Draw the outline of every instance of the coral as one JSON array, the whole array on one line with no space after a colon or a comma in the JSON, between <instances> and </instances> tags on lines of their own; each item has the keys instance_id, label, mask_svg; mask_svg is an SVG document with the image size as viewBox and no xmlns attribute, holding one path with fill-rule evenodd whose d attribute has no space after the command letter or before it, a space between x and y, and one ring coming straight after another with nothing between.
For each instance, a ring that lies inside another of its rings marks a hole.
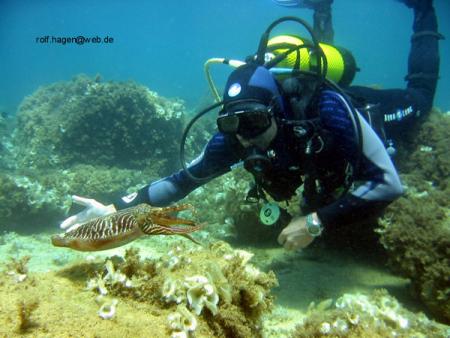
<instances>
[{"instance_id":1,"label":"coral","mask_svg":"<svg viewBox=\"0 0 450 338\"><path fill-rule=\"evenodd\" d=\"M197 247L189 248L185 242L175 245L158 259L140 259L136 250L129 250L123 259L108 259L103 270L97 272L95 277L89 280L88 289L95 290L101 295L129 298L142 302L158 303L160 307L171 309L172 313L169 317L168 326L174 337L186 336L192 333L195 321L207 326L219 336L231 336L240 337L259 336L261 328L260 322L263 314L269 312L272 307L272 298L269 294L270 289L278 284L274 274L261 272L249 263L252 255L242 250L234 250L224 242L215 243L207 249Z\"/></svg>"},{"instance_id":2,"label":"coral","mask_svg":"<svg viewBox=\"0 0 450 338\"><path fill-rule=\"evenodd\" d=\"M197 327L197 320L195 316L183 305L178 305L175 312L170 313L168 317L168 325L173 337L187 337L188 334L194 332Z\"/></svg>"},{"instance_id":3,"label":"coral","mask_svg":"<svg viewBox=\"0 0 450 338\"><path fill-rule=\"evenodd\" d=\"M372 337L376 338L391 337L425 337L429 336L438 337L444 337L447 328L428 319L422 314L417 315L408 311L400 305L396 299L391 296L384 290L376 290L371 295L355 294L345 294L334 302L325 307L319 307L311 306L307 315L297 327L292 337L298 338L303 337L307 338L312 337Z\"/></svg>"},{"instance_id":4,"label":"coral","mask_svg":"<svg viewBox=\"0 0 450 338\"><path fill-rule=\"evenodd\" d=\"M229 280L233 280L234 282L232 297L232 303L235 304L237 303L241 305L240 309L246 318L254 319L258 318L264 313L269 311L273 305L273 298L267 295L267 290L278 285L274 272L255 274L252 270L246 269L246 266L239 255L235 255L230 259L229 263L224 270L224 276Z\"/></svg>"},{"instance_id":5,"label":"coral","mask_svg":"<svg viewBox=\"0 0 450 338\"><path fill-rule=\"evenodd\" d=\"M142 261L139 255L139 250L132 247L125 251L124 259L119 261L121 271L130 279L134 276L144 275L150 277L155 276L156 272L156 264L150 260Z\"/></svg>"},{"instance_id":6,"label":"coral","mask_svg":"<svg viewBox=\"0 0 450 338\"><path fill-rule=\"evenodd\" d=\"M108 294L110 288L111 290L118 289L125 289L133 287L133 282L124 274L115 268L111 260L107 260L105 264L105 270L102 274L98 273L97 276L88 280L86 288L88 290L97 290L103 296Z\"/></svg>"},{"instance_id":7,"label":"coral","mask_svg":"<svg viewBox=\"0 0 450 338\"><path fill-rule=\"evenodd\" d=\"M53 167L84 163L141 169L152 163L156 157L163 162L166 171L174 170L173 163L178 153L178 149L171 136L181 134L184 105L179 101L170 101L160 97L146 88L133 82L118 83L114 82L98 82L88 77L81 75L68 82L58 83L41 88L23 101L17 114L17 132L14 140L19 150L17 160L24 167Z\"/></svg>"},{"instance_id":8,"label":"coral","mask_svg":"<svg viewBox=\"0 0 450 338\"><path fill-rule=\"evenodd\" d=\"M98 312L99 317L106 320L109 320L114 318L116 314L116 310L118 302L118 300L116 299L112 299L112 300L108 302L108 301L102 303Z\"/></svg>"},{"instance_id":9,"label":"coral","mask_svg":"<svg viewBox=\"0 0 450 338\"><path fill-rule=\"evenodd\" d=\"M182 281L172 279L169 275L165 280L161 289L161 295L165 302L169 303L174 302L178 304L179 304L186 301L186 292L181 282Z\"/></svg>"},{"instance_id":10,"label":"coral","mask_svg":"<svg viewBox=\"0 0 450 338\"><path fill-rule=\"evenodd\" d=\"M207 308L214 316L218 313L218 309L217 305L219 301L219 295L218 295L214 285L209 281L207 277L199 275L188 277L185 278L185 284L187 287L186 293L189 306L198 315L200 315L203 309L203 308Z\"/></svg>"},{"instance_id":11,"label":"coral","mask_svg":"<svg viewBox=\"0 0 450 338\"><path fill-rule=\"evenodd\" d=\"M244 314L231 304L224 304L217 315L213 317L211 314L205 314L206 320L216 336L243 338L252 337L262 337L259 326L253 320L246 318Z\"/></svg>"},{"instance_id":12,"label":"coral","mask_svg":"<svg viewBox=\"0 0 450 338\"><path fill-rule=\"evenodd\" d=\"M232 299L232 286L224 275L220 267L214 264L209 264L207 270L206 274L208 278L213 284L220 299L225 303L231 303ZM249 265L245 267L251 267Z\"/></svg>"}]
</instances>

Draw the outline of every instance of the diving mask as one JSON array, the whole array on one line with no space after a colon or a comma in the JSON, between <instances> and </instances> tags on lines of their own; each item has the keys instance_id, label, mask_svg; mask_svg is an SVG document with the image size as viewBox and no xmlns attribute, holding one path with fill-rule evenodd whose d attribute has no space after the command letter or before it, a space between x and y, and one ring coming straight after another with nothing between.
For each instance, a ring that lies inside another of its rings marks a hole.
<instances>
[{"instance_id":1,"label":"diving mask","mask_svg":"<svg viewBox=\"0 0 450 338\"><path fill-rule=\"evenodd\" d=\"M243 137L248 139L256 137L266 131L272 124L272 116L271 108L261 105L257 105L259 106L248 109L240 109L225 113L217 118L217 124L219 131L225 134L238 134Z\"/></svg>"}]
</instances>

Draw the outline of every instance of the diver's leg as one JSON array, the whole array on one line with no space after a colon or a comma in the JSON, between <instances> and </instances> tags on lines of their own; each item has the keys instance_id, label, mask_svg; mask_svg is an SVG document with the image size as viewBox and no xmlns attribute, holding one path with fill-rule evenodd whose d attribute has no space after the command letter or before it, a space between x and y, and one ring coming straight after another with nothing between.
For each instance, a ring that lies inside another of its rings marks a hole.
<instances>
[{"instance_id":1,"label":"diver's leg","mask_svg":"<svg viewBox=\"0 0 450 338\"><path fill-rule=\"evenodd\" d=\"M413 31L414 33L411 39L411 48L408 63L407 88L418 91L422 97L423 103L422 110L424 114L431 109L435 93L439 72L440 62L438 40L443 37L438 33L437 20L431 0L415 0Z\"/></svg>"},{"instance_id":2,"label":"diver's leg","mask_svg":"<svg viewBox=\"0 0 450 338\"><path fill-rule=\"evenodd\" d=\"M281 6L290 7L308 8L314 10L313 20L314 18L313 30L315 35L321 43L322 42L331 44L333 43L334 33L332 25L331 3L332 5L333 0L272 0L277 4Z\"/></svg>"},{"instance_id":3,"label":"diver's leg","mask_svg":"<svg viewBox=\"0 0 450 338\"><path fill-rule=\"evenodd\" d=\"M313 30L315 35L321 43L322 42L332 44L334 39L334 32L332 22L332 13L331 6L334 0L323 0L317 2L313 7L314 11L313 20Z\"/></svg>"},{"instance_id":4,"label":"diver's leg","mask_svg":"<svg viewBox=\"0 0 450 338\"><path fill-rule=\"evenodd\" d=\"M352 86L348 90L351 95L362 99L364 102L376 105L383 116L384 124L385 128L403 129L413 121L422 115L428 113L431 109L438 79L439 67L439 55L438 40L442 37L437 32L437 21L434 9L430 0L416 0L417 7L414 7L414 16L413 33L411 43L411 48L408 63L408 74L406 78L407 84L406 89L379 90L360 86Z\"/></svg>"}]
</instances>

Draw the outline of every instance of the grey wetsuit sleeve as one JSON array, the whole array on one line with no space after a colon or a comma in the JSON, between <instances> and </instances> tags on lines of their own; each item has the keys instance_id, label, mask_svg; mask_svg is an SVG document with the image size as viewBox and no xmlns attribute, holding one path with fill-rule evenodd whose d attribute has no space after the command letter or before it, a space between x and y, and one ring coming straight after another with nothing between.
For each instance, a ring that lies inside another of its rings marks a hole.
<instances>
[{"instance_id":1,"label":"grey wetsuit sleeve","mask_svg":"<svg viewBox=\"0 0 450 338\"><path fill-rule=\"evenodd\" d=\"M206 183L210 180L223 174L231 170L231 166L239 160L233 148L233 142L227 139L223 134L217 133L211 139L200 156L188 165L189 172L196 177L208 179L199 181L191 179L185 170L181 170L169 176L148 185L136 192L128 196L123 197L114 203L117 209L121 209L142 203L146 203L158 207L162 207L178 201L186 196L195 189Z\"/></svg>"}]
</instances>

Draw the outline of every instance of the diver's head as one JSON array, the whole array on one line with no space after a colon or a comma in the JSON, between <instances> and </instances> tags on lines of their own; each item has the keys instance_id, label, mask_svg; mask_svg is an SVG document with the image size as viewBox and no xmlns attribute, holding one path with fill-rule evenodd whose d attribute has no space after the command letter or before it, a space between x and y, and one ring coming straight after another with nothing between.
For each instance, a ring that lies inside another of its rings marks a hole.
<instances>
[{"instance_id":1,"label":"diver's head","mask_svg":"<svg viewBox=\"0 0 450 338\"><path fill-rule=\"evenodd\" d=\"M217 121L218 128L222 133L235 135L244 146L255 145L263 149L267 148L276 135L277 131L276 121L284 112L284 106L283 99L280 93L278 84L274 77L269 70L264 67L253 64L245 64L232 72L228 79L223 97L224 107L219 114Z\"/></svg>"}]
</instances>

